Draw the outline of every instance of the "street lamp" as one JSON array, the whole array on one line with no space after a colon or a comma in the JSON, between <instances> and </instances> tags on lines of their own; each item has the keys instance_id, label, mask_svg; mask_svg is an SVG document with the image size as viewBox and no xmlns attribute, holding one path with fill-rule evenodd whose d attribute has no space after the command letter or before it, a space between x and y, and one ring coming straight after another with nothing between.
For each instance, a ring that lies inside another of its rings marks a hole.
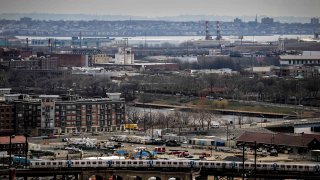
<instances>
[{"instance_id":1,"label":"street lamp","mask_svg":"<svg viewBox=\"0 0 320 180\"><path fill-rule=\"evenodd\" d=\"M244 180L245 176L245 167L244 169L245 163L245 142L243 142L242 147L243 145L242 150L242 180Z\"/></svg>"},{"instance_id":2,"label":"street lamp","mask_svg":"<svg viewBox=\"0 0 320 180\"><path fill-rule=\"evenodd\" d=\"M12 163L12 138L15 138L15 135L10 135L9 140L9 167L11 167Z\"/></svg>"},{"instance_id":3,"label":"street lamp","mask_svg":"<svg viewBox=\"0 0 320 180\"><path fill-rule=\"evenodd\" d=\"M260 125L262 128L262 119L264 119L266 117L262 114L260 114L261 118L260 116Z\"/></svg>"},{"instance_id":4,"label":"street lamp","mask_svg":"<svg viewBox=\"0 0 320 180\"><path fill-rule=\"evenodd\" d=\"M29 135L28 134L24 134L25 138L25 165L27 168L28 164L28 159L27 161L28 157L28 139Z\"/></svg>"}]
</instances>

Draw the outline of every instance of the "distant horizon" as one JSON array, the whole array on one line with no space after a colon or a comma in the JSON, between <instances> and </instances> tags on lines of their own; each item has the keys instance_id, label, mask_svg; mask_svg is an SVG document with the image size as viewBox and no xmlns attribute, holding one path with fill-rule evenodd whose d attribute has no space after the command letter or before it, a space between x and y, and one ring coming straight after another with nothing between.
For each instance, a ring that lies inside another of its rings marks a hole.
<instances>
[{"instance_id":1,"label":"distant horizon","mask_svg":"<svg viewBox=\"0 0 320 180\"><path fill-rule=\"evenodd\" d=\"M107 15L114 15L137 16L152 18L161 17L168 17L184 15L186 14L195 15L199 14L207 16L254 16L257 14L273 17L289 17L293 16L298 17L319 17L320 13L319 9L320 5L320 0L236 0L182 0L100 0L20 0L0 0L1 5L0 10L1 13L46 13L69 14Z\"/></svg>"},{"instance_id":2,"label":"distant horizon","mask_svg":"<svg viewBox=\"0 0 320 180\"><path fill-rule=\"evenodd\" d=\"M107 14L103 15L80 13L75 14L55 13L42 13L38 12L36 13L0 13L0 19L17 20L23 17L29 17L36 20L83 20L87 21L92 20L108 20L112 21L119 20L149 20L172 21L202 21L206 20L213 21L232 21L236 18L240 19L244 22L254 21L256 16L257 15L251 16L247 15L231 16L223 16L198 14L198 15L187 14L183 14L174 16L165 16L149 17L143 16L121 15L115 15ZM302 23L309 23L311 18L320 18L313 16L308 17L308 16L303 17L293 16L273 16L261 15L257 14L258 21L261 21L261 18L267 17L274 18L275 21L284 22L295 23L293 22Z\"/></svg>"}]
</instances>

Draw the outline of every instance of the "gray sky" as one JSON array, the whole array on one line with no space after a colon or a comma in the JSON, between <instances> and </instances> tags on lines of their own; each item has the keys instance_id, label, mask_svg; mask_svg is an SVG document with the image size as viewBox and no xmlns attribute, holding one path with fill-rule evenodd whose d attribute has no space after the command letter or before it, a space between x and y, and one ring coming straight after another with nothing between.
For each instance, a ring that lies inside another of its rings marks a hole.
<instances>
[{"instance_id":1,"label":"gray sky","mask_svg":"<svg viewBox=\"0 0 320 180\"><path fill-rule=\"evenodd\" d=\"M121 15L144 16L152 17L184 15L188 14L195 15L206 15L229 16L239 16L246 15L253 16L257 14L259 15L276 16L283 16L320 17L320 0L218 0L138 0L0 0L0 13L59 13L76 14L80 13L84 14L107 15Z\"/></svg>"}]
</instances>

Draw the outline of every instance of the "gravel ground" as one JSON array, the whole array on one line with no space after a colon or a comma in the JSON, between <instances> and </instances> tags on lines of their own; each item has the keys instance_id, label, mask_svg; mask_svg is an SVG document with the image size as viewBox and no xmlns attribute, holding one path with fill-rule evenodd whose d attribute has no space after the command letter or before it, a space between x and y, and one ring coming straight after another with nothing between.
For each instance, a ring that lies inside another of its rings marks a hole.
<instances>
[{"instance_id":1,"label":"gravel ground","mask_svg":"<svg viewBox=\"0 0 320 180\"><path fill-rule=\"evenodd\" d=\"M209 149L212 147L205 147L202 149L194 149L191 145L183 143L181 147L168 147L162 146L166 148L166 154L159 154L156 156L159 158L165 158L170 159L179 158L176 156L167 154L168 153L174 151L186 151L193 156L193 158L197 159L201 153L205 153L212 156L206 158L209 160L222 160L227 157L233 157L241 155L241 149L232 149L228 147L218 147L217 151L213 146L213 150ZM127 143L122 143L124 147L118 148L123 150L132 151L139 147L145 147L149 151L153 151L155 147L160 147L153 145L147 145ZM275 161L286 161L286 162L290 161L288 154L279 154L279 156L277 157L270 156L266 157L258 157L258 161L266 162L270 161L274 162ZM45 145L41 144L41 148L45 150L54 150L55 148L62 147L67 143L63 142L58 142L51 139L49 143ZM101 156L101 152L96 151L84 151L83 157L94 157ZM251 152L246 155L247 160L252 161L255 159ZM68 156L70 158L79 159L79 154L73 154ZM36 141L36 142L31 140L31 142L36 143L43 143L40 141ZM52 159L54 157L45 157L48 159ZM103 156L107 156L107 154L103 154ZM102 137L97 139L103 139Z\"/></svg>"}]
</instances>

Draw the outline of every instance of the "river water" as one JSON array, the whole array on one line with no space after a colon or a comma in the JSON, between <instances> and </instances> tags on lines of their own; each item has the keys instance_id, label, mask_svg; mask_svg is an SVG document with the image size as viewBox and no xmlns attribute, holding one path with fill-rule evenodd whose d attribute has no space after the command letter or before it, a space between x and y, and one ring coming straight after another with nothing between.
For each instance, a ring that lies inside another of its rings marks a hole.
<instances>
[{"instance_id":1,"label":"river water","mask_svg":"<svg viewBox=\"0 0 320 180\"><path fill-rule=\"evenodd\" d=\"M204 39L204 36L136 36L134 37L114 37L115 41L123 40L128 39L128 44L131 45L144 45L145 43L149 45L160 45L164 43L177 44L194 40ZM314 36L312 35L271 35L267 36L243 36L243 41L253 41L259 43L275 42L276 41L280 38L296 39L311 38ZM72 37L64 37L36 36L15 36L19 39L24 39L28 38L29 40L36 39L47 39L51 38L59 40L71 40ZM232 43L236 41L240 41L239 37L237 36L224 36L223 38L230 41ZM84 37L82 38L86 38L88 37Z\"/></svg>"},{"instance_id":2,"label":"river water","mask_svg":"<svg viewBox=\"0 0 320 180\"><path fill-rule=\"evenodd\" d=\"M211 122L214 123L219 123L220 125L224 125L231 122L234 124L239 124L239 122L240 120L243 124L260 123L266 120L266 121L270 122L274 122L279 121L284 119L279 118L275 118L255 117L246 116L230 115L217 115L216 118L215 122ZM144 114L145 114L149 115L151 111L151 114L160 113L162 113L166 115L173 113L174 113L175 109L157 109L151 108L133 107L128 107L135 110L139 112L141 116ZM181 111L179 112L186 113L182 111ZM190 122L192 121L191 119Z\"/></svg>"}]
</instances>

